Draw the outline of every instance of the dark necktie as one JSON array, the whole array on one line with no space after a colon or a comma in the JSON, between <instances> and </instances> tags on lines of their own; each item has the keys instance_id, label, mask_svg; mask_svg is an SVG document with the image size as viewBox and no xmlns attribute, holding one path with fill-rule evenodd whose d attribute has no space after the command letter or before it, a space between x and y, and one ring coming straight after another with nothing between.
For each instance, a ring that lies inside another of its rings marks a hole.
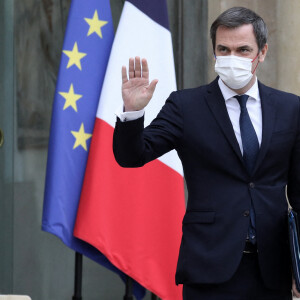
<instances>
[{"instance_id":1,"label":"dark necktie","mask_svg":"<svg viewBox=\"0 0 300 300\"><path fill-rule=\"evenodd\" d=\"M255 165L256 160L259 149L259 144L258 139L246 107L246 105L249 95L242 95L240 96L235 96L239 103L241 108L240 119L239 119L241 135L243 150L243 155L244 163L250 175ZM251 199L250 216L250 225L248 230L248 234L249 238L252 243L256 243L256 232L255 217L255 213L253 205Z\"/></svg>"},{"instance_id":2,"label":"dark necktie","mask_svg":"<svg viewBox=\"0 0 300 300\"><path fill-rule=\"evenodd\" d=\"M243 158L247 169L250 174L253 170L256 160L259 149L259 144L257 136L247 110L246 105L249 95L242 95L240 96L235 96L239 103L241 108L240 119L239 119L241 135L242 142L243 148Z\"/></svg>"}]
</instances>

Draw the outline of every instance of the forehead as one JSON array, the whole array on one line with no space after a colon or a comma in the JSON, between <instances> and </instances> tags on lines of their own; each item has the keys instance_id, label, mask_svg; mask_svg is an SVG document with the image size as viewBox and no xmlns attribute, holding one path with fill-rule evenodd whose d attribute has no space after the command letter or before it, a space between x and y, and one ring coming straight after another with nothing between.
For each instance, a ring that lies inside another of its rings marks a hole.
<instances>
[{"instance_id":1,"label":"forehead","mask_svg":"<svg viewBox=\"0 0 300 300\"><path fill-rule=\"evenodd\" d=\"M223 26L219 26L216 32L216 46L220 45L234 47L234 46L249 45L253 47L257 46L257 44L252 24L246 24L240 26L236 28L230 28Z\"/></svg>"}]
</instances>

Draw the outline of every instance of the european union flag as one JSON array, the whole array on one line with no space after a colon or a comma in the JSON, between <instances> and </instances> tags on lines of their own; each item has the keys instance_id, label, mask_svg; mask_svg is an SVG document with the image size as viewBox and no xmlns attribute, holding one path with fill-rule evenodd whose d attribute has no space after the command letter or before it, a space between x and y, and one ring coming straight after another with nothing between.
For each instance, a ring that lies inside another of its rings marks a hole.
<instances>
[{"instance_id":1,"label":"european union flag","mask_svg":"<svg viewBox=\"0 0 300 300\"><path fill-rule=\"evenodd\" d=\"M91 0L87 1L73 0L70 8L57 83L53 107L48 153L42 225L42 229L57 236L68 246L74 250L90 258L104 266L118 273L124 278L124 274L114 267L97 249L73 236L73 232L88 155L101 89L114 36L114 32L109 0ZM139 300L143 297L145 290L137 285L134 293Z\"/></svg>"}]
</instances>

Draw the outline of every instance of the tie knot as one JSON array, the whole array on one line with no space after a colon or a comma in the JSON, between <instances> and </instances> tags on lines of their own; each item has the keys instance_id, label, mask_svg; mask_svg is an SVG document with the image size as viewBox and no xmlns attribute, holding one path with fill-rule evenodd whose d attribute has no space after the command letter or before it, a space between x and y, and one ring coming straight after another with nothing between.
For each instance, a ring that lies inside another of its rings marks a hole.
<instances>
[{"instance_id":1,"label":"tie knot","mask_svg":"<svg viewBox=\"0 0 300 300\"><path fill-rule=\"evenodd\" d=\"M235 96L235 97L238 101L241 107L241 109L247 108L246 107L246 103L249 97L250 96L243 94L245 95L239 95Z\"/></svg>"}]
</instances>

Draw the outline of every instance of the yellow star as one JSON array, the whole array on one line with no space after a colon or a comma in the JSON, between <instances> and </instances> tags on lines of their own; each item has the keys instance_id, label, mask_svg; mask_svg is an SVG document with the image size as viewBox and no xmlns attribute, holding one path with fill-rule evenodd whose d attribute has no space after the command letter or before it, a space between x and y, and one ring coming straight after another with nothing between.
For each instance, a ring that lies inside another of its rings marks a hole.
<instances>
[{"instance_id":1,"label":"yellow star","mask_svg":"<svg viewBox=\"0 0 300 300\"><path fill-rule=\"evenodd\" d=\"M71 131L72 135L74 136L76 140L74 144L73 149L77 148L78 146L82 146L87 152L87 146L86 142L90 137L91 139L92 134L85 133L84 128L84 124L82 123L78 132L74 131Z\"/></svg>"},{"instance_id":2,"label":"yellow star","mask_svg":"<svg viewBox=\"0 0 300 300\"><path fill-rule=\"evenodd\" d=\"M101 28L107 24L109 22L105 21L99 20L98 13L96 9L94 15L92 19L88 18L85 18L85 20L89 25L90 27L87 36L91 35L92 33L96 33L101 39L102 37L102 33Z\"/></svg>"},{"instance_id":3,"label":"yellow star","mask_svg":"<svg viewBox=\"0 0 300 300\"><path fill-rule=\"evenodd\" d=\"M69 90L69 92L59 92L60 95L66 100L64 105L63 110L71 106L77 113L77 107L76 103L81 97L82 99L82 95L78 94L75 94L74 91L73 84L71 84Z\"/></svg>"},{"instance_id":4,"label":"yellow star","mask_svg":"<svg viewBox=\"0 0 300 300\"><path fill-rule=\"evenodd\" d=\"M79 53L77 43L76 41L73 47L72 51L64 50L63 49L63 53L67 55L69 57L69 61L67 67L67 69L71 67L72 65L76 65L79 69L79 70L83 70L81 68L81 59L87 55L86 53L80 52Z\"/></svg>"}]
</instances>

